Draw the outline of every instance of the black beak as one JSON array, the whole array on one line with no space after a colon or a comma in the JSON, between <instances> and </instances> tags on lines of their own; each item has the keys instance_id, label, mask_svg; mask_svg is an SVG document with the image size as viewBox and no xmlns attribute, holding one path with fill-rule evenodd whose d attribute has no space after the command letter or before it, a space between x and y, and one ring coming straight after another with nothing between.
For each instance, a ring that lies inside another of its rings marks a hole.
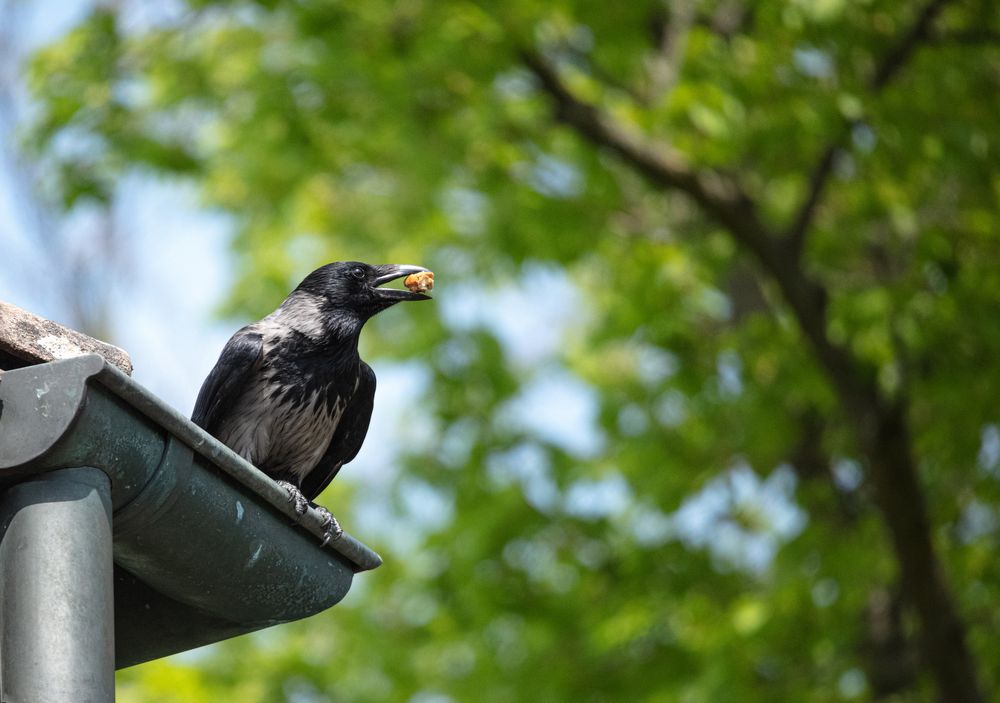
<instances>
[{"instance_id":1,"label":"black beak","mask_svg":"<svg viewBox=\"0 0 1000 703\"><path fill-rule=\"evenodd\" d=\"M430 296L420 293L415 293L408 290L389 288L378 288L383 284L420 272L430 272L426 268L414 265L397 264L375 265L377 276L374 280L373 286L378 297L396 302L403 301L416 301L430 299Z\"/></svg>"}]
</instances>

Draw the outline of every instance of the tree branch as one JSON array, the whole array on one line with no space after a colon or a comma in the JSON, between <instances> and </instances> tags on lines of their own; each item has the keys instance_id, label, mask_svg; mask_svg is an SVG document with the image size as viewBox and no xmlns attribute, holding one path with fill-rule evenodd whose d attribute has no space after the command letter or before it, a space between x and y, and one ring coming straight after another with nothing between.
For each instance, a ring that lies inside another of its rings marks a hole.
<instances>
[{"instance_id":1,"label":"tree branch","mask_svg":"<svg viewBox=\"0 0 1000 703\"><path fill-rule=\"evenodd\" d=\"M522 61L534 75L543 90L554 100L556 118L574 129L592 142L615 153L658 186L679 190L692 198L717 222L742 237L755 240L754 248L771 248L773 243L761 240L768 237L767 230L759 219L749 198L734 179L722 173L704 171L696 172L682 155L668 145L654 142L616 122L592 105L577 98L564 83L556 68L539 54L526 50L521 53Z\"/></svg>"},{"instance_id":2,"label":"tree branch","mask_svg":"<svg viewBox=\"0 0 1000 703\"><path fill-rule=\"evenodd\" d=\"M837 156L841 150L844 137L839 136L827 145L810 176L809 187L806 197L796 214L786 236L789 245L797 258L800 256L805 242L805 235L810 227L826 186L833 172Z\"/></svg>"},{"instance_id":3,"label":"tree branch","mask_svg":"<svg viewBox=\"0 0 1000 703\"><path fill-rule=\"evenodd\" d=\"M874 93L878 92L891 82L908 62L920 44L929 38L931 26L944 8L951 0L930 0L918 15L916 21L899 39L896 43L882 59L876 69L869 83L869 90Z\"/></svg>"},{"instance_id":4,"label":"tree branch","mask_svg":"<svg viewBox=\"0 0 1000 703\"><path fill-rule=\"evenodd\" d=\"M826 292L798 270L793 253L761 220L752 201L735 180L723 173L693 169L684 156L664 144L654 142L622 126L594 106L576 97L565 84L554 66L536 52L522 51L522 60L554 102L556 119L566 124L597 146L615 153L658 187L682 192L696 202L710 218L725 228L761 262L766 270L774 276L781 286L786 298L803 321L804 330L827 366L835 369L838 378L849 379L855 376L843 351L831 344L825 335L826 307ZM786 275L794 270L798 275Z\"/></svg>"},{"instance_id":5,"label":"tree branch","mask_svg":"<svg viewBox=\"0 0 1000 703\"><path fill-rule=\"evenodd\" d=\"M833 172L837 154L844 149L853 128L859 121L855 119L848 119L824 148L810 176L810 187L786 234L795 253L800 254L804 246L804 241ZM949 0L930 0L919 13L915 22L898 40L880 60L867 85L868 93L878 94L896 78L922 43L931 39L931 26Z\"/></svg>"},{"instance_id":6,"label":"tree branch","mask_svg":"<svg viewBox=\"0 0 1000 703\"><path fill-rule=\"evenodd\" d=\"M650 105L661 96L669 92L679 77L684 58L688 34L697 16L694 0L684 0L675 4L670 9L670 13L662 15L654 28L657 51L647 61L647 88L645 92L645 103ZM664 2L664 12L669 7Z\"/></svg>"},{"instance_id":7,"label":"tree branch","mask_svg":"<svg viewBox=\"0 0 1000 703\"><path fill-rule=\"evenodd\" d=\"M708 217L727 229L737 242L753 254L778 286L837 395L846 418L852 423L861 454L868 462L876 495L909 598L921 622L921 639L927 660L936 681L940 700L955 703L981 703L974 662L966 646L965 629L947 585L931 539L931 529L908 428L905 399L886 400L879 388L874 370L862 363L845 348L827 337L827 291L803 270L798 252L788 239L777 237L758 217L753 203L734 178L715 171L697 169L671 147L648 139L616 122L597 107L575 96L559 75L558 70L535 52L523 51L522 60L554 103L556 117L598 148L611 151L661 189L681 191L697 203ZM895 75L945 1L937 0L921 13L920 30L909 32L901 45L909 49L890 52L891 59L877 75L882 86ZM818 202L837 147L834 143L821 163L831 162L814 174L810 200Z\"/></svg>"}]
</instances>

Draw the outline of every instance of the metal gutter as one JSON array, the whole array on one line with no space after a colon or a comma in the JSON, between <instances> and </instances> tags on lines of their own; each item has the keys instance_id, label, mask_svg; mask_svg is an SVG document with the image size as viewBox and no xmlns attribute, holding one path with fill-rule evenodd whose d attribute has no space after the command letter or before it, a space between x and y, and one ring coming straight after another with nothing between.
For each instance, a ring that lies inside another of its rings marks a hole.
<instances>
[{"instance_id":1,"label":"metal gutter","mask_svg":"<svg viewBox=\"0 0 1000 703\"><path fill-rule=\"evenodd\" d=\"M316 613L340 601L348 592L354 574L380 566L380 556L348 534L322 547L322 517L311 508L303 517L296 515L286 493L269 478L98 355L88 355L5 371L0 378L0 507L0 581L13 567L2 557L24 506L11 499L20 484L38 484L48 474L63 476L65 469L100 472L107 476L113 558L115 667L119 668ZM10 649L3 647L12 615L6 593L0 603L0 680L7 685ZM75 554L81 565L94 555ZM72 533L63 533L63 541L72 541Z\"/></svg>"}]
</instances>

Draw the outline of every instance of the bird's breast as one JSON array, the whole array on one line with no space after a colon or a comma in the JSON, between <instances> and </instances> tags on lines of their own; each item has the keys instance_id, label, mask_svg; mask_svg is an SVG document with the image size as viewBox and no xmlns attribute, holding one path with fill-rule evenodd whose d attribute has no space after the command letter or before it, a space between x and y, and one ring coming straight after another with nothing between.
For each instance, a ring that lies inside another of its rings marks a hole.
<instances>
[{"instance_id":1,"label":"bird's breast","mask_svg":"<svg viewBox=\"0 0 1000 703\"><path fill-rule=\"evenodd\" d=\"M315 467L326 450L346 406L346 400L340 396L330 397L330 390L313 388L303 395L301 386L291 388L283 386L267 376L263 376L255 382L249 385L241 397L238 410L219 432L219 439L268 475L294 481L300 480Z\"/></svg>"}]
</instances>

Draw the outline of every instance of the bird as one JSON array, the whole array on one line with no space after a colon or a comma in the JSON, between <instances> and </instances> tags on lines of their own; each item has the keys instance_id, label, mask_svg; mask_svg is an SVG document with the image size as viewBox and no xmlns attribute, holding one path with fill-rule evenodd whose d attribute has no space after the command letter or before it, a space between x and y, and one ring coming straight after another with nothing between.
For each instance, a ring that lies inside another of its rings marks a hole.
<instances>
[{"instance_id":1,"label":"bird","mask_svg":"<svg viewBox=\"0 0 1000 703\"><path fill-rule=\"evenodd\" d=\"M198 393L191 420L286 489L298 515L302 515L311 504L324 518L325 543L342 535L342 528L329 510L312 502L339 472L358 455L369 428L377 379L371 367L360 358L358 346L361 329L370 318L400 302L431 299L421 291L381 287L386 283L415 274L429 275L429 268L405 264L372 265L354 261L328 263L307 275L272 314L241 328L229 339Z\"/></svg>"}]
</instances>

